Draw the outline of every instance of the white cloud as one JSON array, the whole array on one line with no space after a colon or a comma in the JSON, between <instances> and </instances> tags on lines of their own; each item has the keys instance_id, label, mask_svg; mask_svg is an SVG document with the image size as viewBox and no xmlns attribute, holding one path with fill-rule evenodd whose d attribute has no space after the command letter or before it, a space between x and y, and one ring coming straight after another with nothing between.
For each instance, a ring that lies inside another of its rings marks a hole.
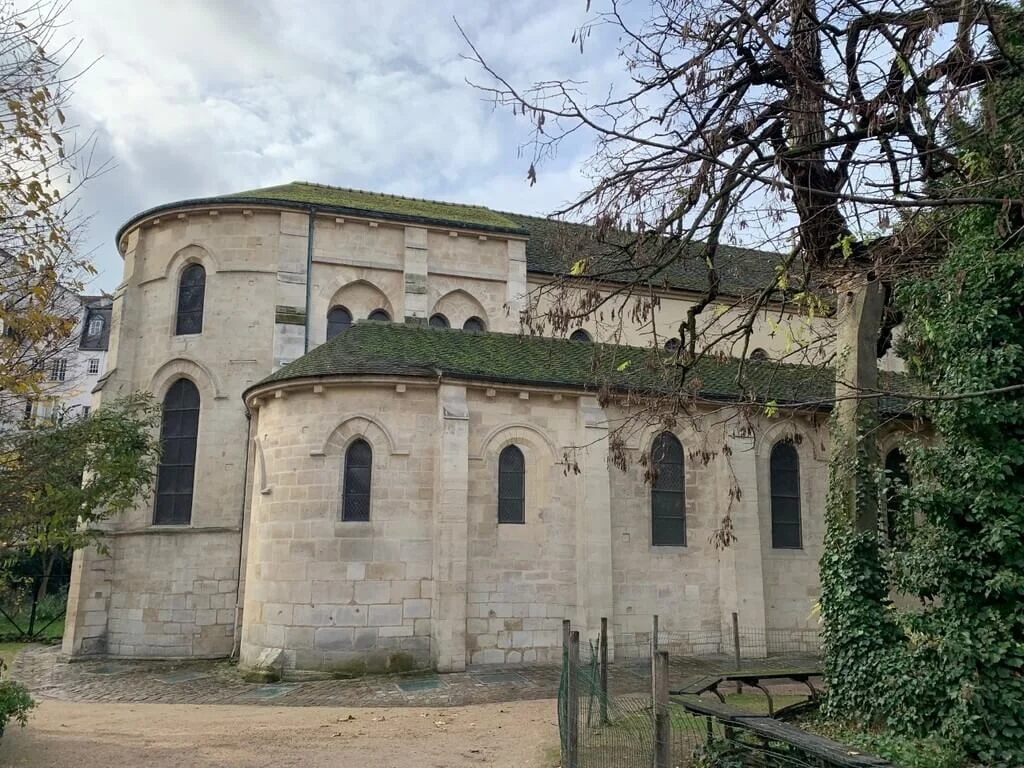
<instances>
[{"instance_id":1,"label":"white cloud","mask_svg":"<svg viewBox=\"0 0 1024 768\"><path fill-rule=\"evenodd\" d=\"M69 10L69 33L83 40L80 62L99 59L77 84L73 112L84 128L97 130L100 154L109 155L118 166L88 186L82 206L96 212L90 239L102 274L95 287L110 289L120 280L120 262L112 242L117 227L137 212L161 203L300 179L398 193L484 204L507 210L542 213L560 205L584 188L579 172L584 147L571 143L531 190L525 182L526 163L516 153L528 127L505 110L496 112L465 78L482 80L484 74L460 56L468 51L452 19L454 15L495 66L520 85L545 77L607 77L614 66L613 47L596 47L583 56L569 43L572 31L584 17L584 2L481 3L476 0L395 0L293 3L286 0L259 3L195 0L143 3L132 0L76 0Z\"/></svg>"}]
</instances>

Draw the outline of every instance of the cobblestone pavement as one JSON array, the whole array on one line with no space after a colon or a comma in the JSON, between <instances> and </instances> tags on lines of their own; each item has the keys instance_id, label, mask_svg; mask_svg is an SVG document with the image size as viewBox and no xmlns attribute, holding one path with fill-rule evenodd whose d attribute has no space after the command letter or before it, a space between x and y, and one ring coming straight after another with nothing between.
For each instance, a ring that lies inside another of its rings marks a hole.
<instances>
[{"instance_id":1,"label":"cobblestone pavement","mask_svg":"<svg viewBox=\"0 0 1024 768\"><path fill-rule=\"evenodd\" d=\"M262 684L245 682L235 666L225 661L174 662L103 660L69 663L61 658L58 646L27 646L17 657L10 673L40 696L76 702L267 705L286 706L396 707L407 706L455 706L557 697L560 669L551 666L477 667L463 673L370 677L353 680L332 680ZM649 661L636 659L609 665L609 691L613 696L650 690ZM672 665L672 686L681 685L700 677L732 667L723 659L675 659Z\"/></svg>"}]
</instances>

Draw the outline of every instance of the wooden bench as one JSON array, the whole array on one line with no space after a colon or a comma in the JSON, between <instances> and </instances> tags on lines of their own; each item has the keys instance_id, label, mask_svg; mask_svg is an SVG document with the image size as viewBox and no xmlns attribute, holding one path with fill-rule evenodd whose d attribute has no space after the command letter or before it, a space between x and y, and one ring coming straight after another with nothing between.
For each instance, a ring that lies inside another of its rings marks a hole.
<instances>
[{"instance_id":1,"label":"wooden bench","mask_svg":"<svg viewBox=\"0 0 1024 768\"><path fill-rule=\"evenodd\" d=\"M821 677L821 671L817 669L798 669L780 672L776 671L750 671L708 676L692 682L684 688L669 693L673 695L687 695L698 696L709 692L714 694L724 706L726 699L718 687L723 683L740 683L760 690L767 697L769 717L774 717L776 713L771 693L761 682L787 680L806 685L809 690L809 701L816 701L820 694L811 681L812 677Z\"/></svg>"},{"instance_id":2,"label":"wooden bench","mask_svg":"<svg viewBox=\"0 0 1024 768\"><path fill-rule=\"evenodd\" d=\"M707 732L709 741L715 739L713 723L718 720L722 725L725 740L736 741L738 733L745 734L761 742L762 747L766 748L773 743L782 743L821 760L823 765L834 766L841 768L882 768L891 764L875 756L861 754L829 739L802 730L793 725L760 715L753 714L723 703L698 699L695 694L673 695L672 701L683 706L687 712L707 718Z\"/></svg>"}]
</instances>

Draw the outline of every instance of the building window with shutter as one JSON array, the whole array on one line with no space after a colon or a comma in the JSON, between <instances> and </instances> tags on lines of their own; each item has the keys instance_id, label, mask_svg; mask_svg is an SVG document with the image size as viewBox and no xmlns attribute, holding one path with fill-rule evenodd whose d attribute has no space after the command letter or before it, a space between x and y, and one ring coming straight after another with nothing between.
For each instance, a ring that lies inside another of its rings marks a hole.
<instances>
[{"instance_id":1,"label":"building window with shutter","mask_svg":"<svg viewBox=\"0 0 1024 768\"><path fill-rule=\"evenodd\" d=\"M191 523L200 407L200 396L196 384L183 378L175 381L168 391L163 401L161 431L162 454L157 473L157 484L154 514L154 525L187 525Z\"/></svg>"},{"instance_id":2,"label":"building window with shutter","mask_svg":"<svg viewBox=\"0 0 1024 768\"><path fill-rule=\"evenodd\" d=\"M205 295L205 270L201 264L190 264L181 274L178 290L176 324L175 335L181 335L199 334L202 332Z\"/></svg>"},{"instance_id":3,"label":"building window with shutter","mask_svg":"<svg viewBox=\"0 0 1024 768\"><path fill-rule=\"evenodd\" d=\"M776 549L802 549L800 482L799 457L795 447L790 441L782 441L773 447L770 458L771 513L772 547Z\"/></svg>"},{"instance_id":4,"label":"building window with shutter","mask_svg":"<svg viewBox=\"0 0 1024 768\"><path fill-rule=\"evenodd\" d=\"M370 521L370 499L372 475L372 451L370 446L364 439L357 439L349 445L344 458L342 500L342 520L347 522Z\"/></svg>"},{"instance_id":5,"label":"building window with shutter","mask_svg":"<svg viewBox=\"0 0 1024 768\"><path fill-rule=\"evenodd\" d=\"M652 445L650 467L652 472L651 495L652 546L671 546L682 547L686 545L684 470L683 448L680 442L672 433L665 432L656 437Z\"/></svg>"},{"instance_id":6,"label":"building window with shutter","mask_svg":"<svg viewBox=\"0 0 1024 768\"><path fill-rule=\"evenodd\" d=\"M498 522L504 524L525 524L525 459L521 450L512 444L504 448L499 455L498 508Z\"/></svg>"}]
</instances>

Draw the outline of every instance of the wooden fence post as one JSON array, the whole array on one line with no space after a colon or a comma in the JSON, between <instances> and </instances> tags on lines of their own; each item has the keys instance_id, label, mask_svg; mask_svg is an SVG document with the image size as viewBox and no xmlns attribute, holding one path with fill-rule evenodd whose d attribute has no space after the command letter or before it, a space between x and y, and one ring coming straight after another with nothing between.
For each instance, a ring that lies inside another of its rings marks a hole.
<instances>
[{"instance_id":1,"label":"wooden fence post","mask_svg":"<svg viewBox=\"0 0 1024 768\"><path fill-rule=\"evenodd\" d=\"M654 667L654 713L654 768L671 768L671 727L669 715L669 680L668 651L658 651Z\"/></svg>"},{"instance_id":2,"label":"wooden fence post","mask_svg":"<svg viewBox=\"0 0 1024 768\"><path fill-rule=\"evenodd\" d=\"M608 621L606 617L601 617L600 649L600 723L603 725L608 725Z\"/></svg>"},{"instance_id":3,"label":"wooden fence post","mask_svg":"<svg viewBox=\"0 0 1024 768\"><path fill-rule=\"evenodd\" d=\"M562 624L562 639L563 659L563 663L567 663L570 643L571 621L568 619L563 619Z\"/></svg>"},{"instance_id":4,"label":"wooden fence post","mask_svg":"<svg viewBox=\"0 0 1024 768\"><path fill-rule=\"evenodd\" d=\"M561 763L562 768L579 768L579 703L580 699L579 682L579 631L572 631L569 640L568 663L567 707L565 748L566 752Z\"/></svg>"}]
</instances>

